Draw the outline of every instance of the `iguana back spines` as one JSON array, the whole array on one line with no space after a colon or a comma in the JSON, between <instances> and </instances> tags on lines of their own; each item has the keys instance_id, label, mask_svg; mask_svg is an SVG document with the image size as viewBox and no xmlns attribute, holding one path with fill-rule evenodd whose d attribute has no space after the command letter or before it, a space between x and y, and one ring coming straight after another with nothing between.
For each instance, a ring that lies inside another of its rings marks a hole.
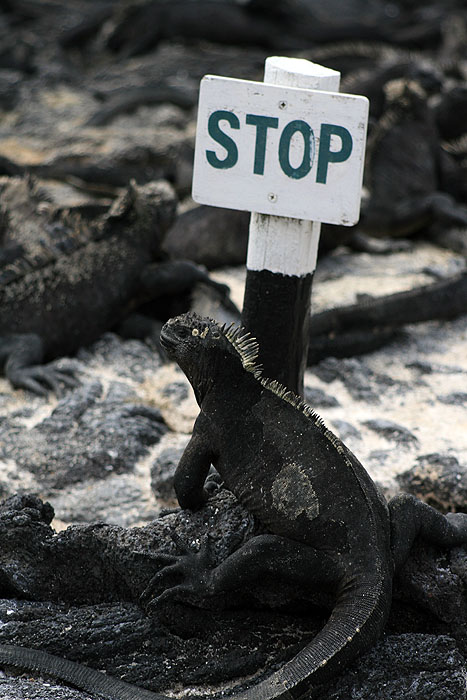
<instances>
[{"instance_id":1,"label":"iguana back spines","mask_svg":"<svg viewBox=\"0 0 467 700\"><path fill-rule=\"evenodd\" d=\"M168 352L177 358L188 352L196 351L196 346L202 342L203 352L210 355L221 351L237 356L245 369L253 374L260 372L260 367L256 362L259 352L258 344L251 334L234 324L220 326L214 319L201 317L193 311L174 318L170 319L164 327L161 334L161 341Z\"/></svg>"},{"instance_id":2,"label":"iguana back spines","mask_svg":"<svg viewBox=\"0 0 467 700\"><path fill-rule=\"evenodd\" d=\"M330 441L332 445L341 455L345 455L345 448L340 440L328 429L320 416L299 396L276 380L263 377L261 365L256 362L259 354L259 347L255 338L242 327L234 324L221 326L213 319L203 318L193 312L169 319L161 334L161 342L169 354L180 363L186 353L191 367L192 352L196 352L201 360L202 353L209 357L209 363L204 360L203 367L212 375L216 362L221 361L222 351L237 357L245 371L252 373L256 380L266 389L286 401L312 421L319 431ZM194 378L195 386L200 380L199 376ZM187 371L182 363L181 368ZM202 346L197 348L201 342Z\"/></svg>"}]
</instances>

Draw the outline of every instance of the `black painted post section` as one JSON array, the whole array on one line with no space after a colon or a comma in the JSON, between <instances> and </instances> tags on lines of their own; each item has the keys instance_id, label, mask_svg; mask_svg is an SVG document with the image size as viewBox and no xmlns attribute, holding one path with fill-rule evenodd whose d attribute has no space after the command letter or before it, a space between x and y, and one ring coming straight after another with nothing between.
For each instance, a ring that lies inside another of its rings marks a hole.
<instances>
[{"instance_id":1,"label":"black painted post section","mask_svg":"<svg viewBox=\"0 0 467 700\"><path fill-rule=\"evenodd\" d=\"M308 351L312 277L315 268L320 230L320 223L287 217L252 213L247 260L247 275L241 324L258 340L260 347L259 361L263 366L263 376L276 380L303 397L303 383ZM264 82L280 86L339 92L340 73L304 60L280 57L268 57L265 64ZM304 174L299 170L302 166L309 169L310 150L307 146L310 136L307 130L302 136L305 145L301 165L290 165L290 140L300 124L303 128L304 121L291 120L284 130L288 137L284 145L282 136L279 145L279 159L281 155L281 142L285 149L281 163L282 170L292 178L301 178ZM277 203L279 213L281 203L272 183L268 196L269 202ZM281 112L287 111L287 99L276 105ZM288 174L286 164L292 172Z\"/></svg>"},{"instance_id":2,"label":"black painted post section","mask_svg":"<svg viewBox=\"0 0 467 700\"><path fill-rule=\"evenodd\" d=\"M260 346L259 362L263 365L263 376L276 379L296 393L303 396L303 384L308 348L311 292L313 273L302 276L280 274L264 270L247 270L245 294L242 316L242 325L255 336Z\"/></svg>"}]
</instances>

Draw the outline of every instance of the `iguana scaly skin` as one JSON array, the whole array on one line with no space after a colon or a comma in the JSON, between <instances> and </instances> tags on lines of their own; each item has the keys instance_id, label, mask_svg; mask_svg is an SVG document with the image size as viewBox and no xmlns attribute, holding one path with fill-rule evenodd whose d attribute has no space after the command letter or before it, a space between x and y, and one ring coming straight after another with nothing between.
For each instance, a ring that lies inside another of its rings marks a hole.
<instances>
[{"instance_id":1,"label":"iguana scaly skin","mask_svg":"<svg viewBox=\"0 0 467 700\"><path fill-rule=\"evenodd\" d=\"M29 255L21 255L10 264L0 265L0 369L16 388L24 388L39 394L46 394L49 389L57 391L60 383L76 385L64 371L43 364L93 342L104 332L113 328L139 305L165 295L171 295L186 291L201 280L226 294L228 288L210 279L202 269L188 261L163 260L162 241L174 218L176 206L175 193L169 184L163 181L129 185L91 228L75 215L57 219L47 211L47 203L33 179L8 178L0 183L0 194L7 194L13 210L4 210L0 205L0 220L3 214L14 233L13 240L22 244L31 239L37 239ZM45 239L46 246L39 245Z\"/></svg>"},{"instance_id":2,"label":"iguana scaly skin","mask_svg":"<svg viewBox=\"0 0 467 700\"><path fill-rule=\"evenodd\" d=\"M157 600L177 599L194 593L205 596L245 587L268 574L301 587L325 587L336 595L333 610L321 632L291 660L264 680L233 696L237 700L295 699L336 674L381 636L391 604L393 570L405 561L416 536L421 535L439 545L449 547L467 542L467 514L452 514L445 516L411 496L399 496L387 504L358 460L301 399L277 383L262 377L256 362L259 345L239 328L221 328L216 322L190 313L166 322L160 338L170 358L175 359L190 381L201 410L175 475L175 487L181 508L197 509L207 500L204 485L211 463L219 472L228 487L269 533L252 537L213 570L208 567L207 548L181 556L161 555L165 564L149 585L144 597L151 599L153 591L163 590ZM164 697L122 684L92 671L36 651L0 646L0 662L45 671L116 700L147 698L154 700ZM168 587L174 578L180 583Z\"/></svg>"}]
</instances>

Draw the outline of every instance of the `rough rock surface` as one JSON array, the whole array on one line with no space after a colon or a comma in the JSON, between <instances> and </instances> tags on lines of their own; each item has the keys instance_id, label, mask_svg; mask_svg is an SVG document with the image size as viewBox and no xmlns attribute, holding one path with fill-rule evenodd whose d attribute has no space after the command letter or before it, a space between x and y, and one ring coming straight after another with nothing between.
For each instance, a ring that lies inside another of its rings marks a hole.
<instances>
[{"instance_id":1,"label":"rough rock surface","mask_svg":"<svg viewBox=\"0 0 467 700\"><path fill-rule=\"evenodd\" d=\"M195 514L178 511L161 516L146 527L130 529L102 524L73 526L56 535L51 528L52 508L33 496L13 497L4 502L0 514L0 585L4 599L0 605L0 642L17 642L78 660L155 690L184 686L211 686L212 690L249 676L256 677L292 656L317 630L324 620L327 599L270 580L226 599L194 599L153 607L148 614L138 604L141 593L161 565L157 553L178 553L183 545L198 549L209 532L213 566L256 531L250 517L226 491L219 491L205 508ZM454 699L465 697L459 693L465 678L465 649L467 562L465 548L446 553L427 549L419 545L398 578L387 637L329 687L319 689L319 696L327 700L336 697L367 697L379 688L392 688L396 698L415 686L428 697L439 697L444 685ZM394 669L395 658L399 663L397 673Z\"/></svg>"},{"instance_id":2,"label":"rough rock surface","mask_svg":"<svg viewBox=\"0 0 467 700\"><path fill-rule=\"evenodd\" d=\"M249 517L221 490L209 506L195 515L177 511L170 480L198 410L185 376L174 366L164 364L153 350L141 342L106 334L96 344L79 352L77 358L56 361L76 363L82 385L61 397L37 398L12 388L0 378L2 473L2 496L7 497L21 491L34 492L51 502L56 515L50 528L51 509L16 499L5 504L0 517L2 617L0 640L37 646L81 661L155 690L199 686L208 694L235 685L246 676L255 677L292 655L323 623L327 599L317 596L305 609L301 598L283 610L284 592L271 586L237 602L238 609L224 611L218 607L227 601L191 601L203 609L180 603L144 613L138 598L159 566L157 551L178 551L173 532L191 547L198 548L208 532L214 537L216 558L225 556L253 531ZM466 317L408 327L399 342L370 354L349 360L326 360L306 372L306 392L328 424L342 436L390 497L403 487L445 509L467 510L464 476L467 453L465 414L461 405L444 403L437 398L458 389L467 372L465 352ZM464 548L442 553L420 545L395 582L394 604L385 639L330 686L319 691L322 700L341 698L465 698L467 619L467 554ZM426 256L447 266L453 256L423 243L414 255L401 252L382 259L339 249L318 269L314 291L317 307L341 301L341 289L368 292L379 286L402 288L423 278ZM0 685L0 698L86 697L52 683L5 677ZM214 273L230 282L235 295L241 296L243 270ZM440 415L446 427L439 431Z\"/></svg>"},{"instance_id":3,"label":"rough rock surface","mask_svg":"<svg viewBox=\"0 0 467 700\"><path fill-rule=\"evenodd\" d=\"M178 552L184 543L197 550L209 532L213 539L213 563L223 558L254 531L251 519L213 479L211 502L197 514L178 511L172 489L173 472L198 410L184 374L161 360L153 347L108 333L73 357L55 362L74 366L81 385L59 397L39 398L13 388L0 376L0 557L0 641L35 646L80 661L146 687L184 697L184 687L208 695L224 693L282 663L316 632L323 620L328 599L270 583L235 600L195 601L143 609L138 598L161 564L158 552ZM132 21L121 24L122 46L115 46L122 3L50 0L7 2L0 18L0 175L31 173L47 181L48 206L55 211L78 210L85 219L105 209L132 177L141 183L163 177L170 180L182 202L178 219L165 244L173 257L189 256L212 268L244 260L247 214L193 208L190 199L196 99L199 81L206 72L261 81L265 56L284 51L283 15L276 15L276 34L260 29L234 47L232 24L209 24L211 36L198 36L194 25L160 36L143 51L133 51ZM389 498L402 490L412 493L441 509L467 512L467 344L467 315L456 319L406 326L390 344L366 355L342 360L328 358L306 371L307 399L360 459ZM315 696L325 700L467 700L467 552L464 547L445 552L419 544L395 581L392 612L383 640ZM467 77L464 3L371 2L354 2L287 3L283 6L309 8L307 22L298 22L288 55L301 55L343 72L343 89L355 92L371 91L373 119L383 105L384 81L373 78L373 68L394 78L423 63L439 100L456 92ZM323 226L323 251L313 283L313 311L355 302L361 295L379 296L449 277L465 269L465 225L444 232L441 219L440 246L427 242L432 231L422 229L417 239L399 241L385 256L336 246L348 242L348 231ZM465 108L459 100L454 108L441 100L437 111L443 146L449 193L461 203L466 200L465 173ZM90 696L53 680L0 671L0 698L7 700L84 700ZM212 276L231 285L234 299L241 309L245 269L215 270ZM271 3L226 1L217 4L243 14L247 4L272 11ZM431 59L445 67L447 84L437 89ZM8 241L8 221L0 214L0 246ZM325 41L351 38L341 49ZM454 132L448 114L459 116ZM158 4L143 0L137 7Z\"/></svg>"},{"instance_id":4,"label":"rough rock surface","mask_svg":"<svg viewBox=\"0 0 467 700\"><path fill-rule=\"evenodd\" d=\"M403 490L413 494L442 511L457 510L464 512L467 501L467 469L465 464L460 464L458 460L454 455L434 453L417 456L415 465L406 472L397 475L397 481Z\"/></svg>"}]
</instances>

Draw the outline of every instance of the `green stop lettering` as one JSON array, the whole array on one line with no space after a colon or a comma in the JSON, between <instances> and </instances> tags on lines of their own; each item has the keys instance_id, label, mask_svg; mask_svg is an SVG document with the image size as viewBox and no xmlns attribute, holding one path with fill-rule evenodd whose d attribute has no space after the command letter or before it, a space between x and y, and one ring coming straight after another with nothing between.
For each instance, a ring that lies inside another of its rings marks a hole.
<instances>
[{"instance_id":1,"label":"green stop lettering","mask_svg":"<svg viewBox=\"0 0 467 700\"><path fill-rule=\"evenodd\" d=\"M238 162L238 149L236 144L233 139L220 129L219 122L223 120L227 121L232 129L240 129L240 123L238 117L232 112L224 110L217 110L210 115L208 122L208 132L210 136L226 150L226 155L224 159L220 159L214 151L206 151L206 156L209 163L214 167L220 169L227 169L232 167Z\"/></svg>"},{"instance_id":2,"label":"green stop lettering","mask_svg":"<svg viewBox=\"0 0 467 700\"><path fill-rule=\"evenodd\" d=\"M329 163L334 163L343 162L349 158L352 151L353 143L352 137L349 131L341 126L330 124L321 124L318 161L316 182L326 184L328 168ZM341 141L341 146L340 150L334 151L330 150L332 135L338 136Z\"/></svg>"},{"instance_id":3,"label":"green stop lettering","mask_svg":"<svg viewBox=\"0 0 467 700\"><path fill-rule=\"evenodd\" d=\"M255 152L253 173L261 175L264 175L265 158L267 138L267 132L268 128L272 128L277 129L279 120L277 118L258 115L246 114L246 124L256 126Z\"/></svg>"},{"instance_id":4,"label":"green stop lettering","mask_svg":"<svg viewBox=\"0 0 467 700\"><path fill-rule=\"evenodd\" d=\"M277 155L279 166L285 175L293 179L301 179L307 176L312 169L315 156L315 138L313 130L305 120L295 119L284 126L280 135ZM341 163L348 160L352 152L353 140L349 131L343 126L326 123L322 123L320 129L319 144L316 177L316 183L326 184L329 164L334 163ZM206 150L206 158L210 165L217 169L231 169L237 164L239 156L238 147L232 136L225 132L225 128L240 130L240 120L234 112L227 110L216 110L208 117L208 135L225 150L225 156L221 159L214 150ZM253 167L253 174L263 176L265 171L268 134L270 129L279 129L279 118L264 115L246 114L245 125L255 127L255 141ZM290 155L292 138L298 133L303 141L303 154L300 164L292 165ZM338 150L331 150L331 140L334 135L340 142ZM221 129L220 122L227 122Z\"/></svg>"},{"instance_id":5,"label":"green stop lettering","mask_svg":"<svg viewBox=\"0 0 467 700\"><path fill-rule=\"evenodd\" d=\"M314 153L314 135L312 130L308 124L302 120L293 120L286 125L282 132L279 143L279 161L282 171L289 177L296 179L300 179L306 176L310 171L313 163ZM290 146L292 137L296 133L300 133L303 137L304 145L302 163L297 167L293 167L290 162Z\"/></svg>"}]
</instances>

